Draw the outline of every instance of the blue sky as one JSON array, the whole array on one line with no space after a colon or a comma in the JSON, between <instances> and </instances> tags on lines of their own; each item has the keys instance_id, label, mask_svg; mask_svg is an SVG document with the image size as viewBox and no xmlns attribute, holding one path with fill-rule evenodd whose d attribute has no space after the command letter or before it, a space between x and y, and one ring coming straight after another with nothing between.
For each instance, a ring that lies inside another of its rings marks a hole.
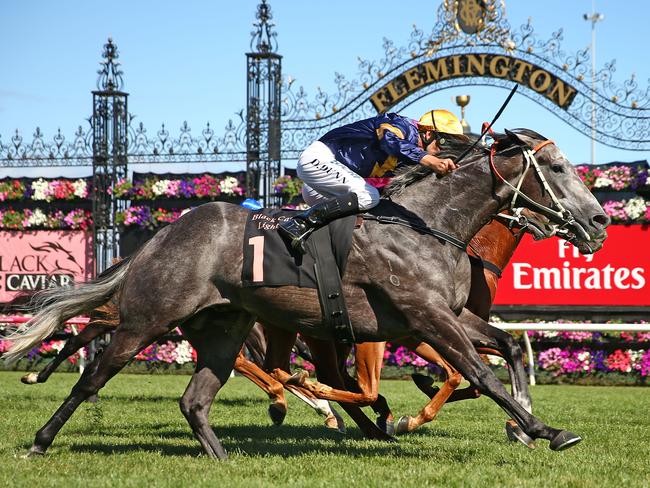
<instances>
[{"instance_id":1,"label":"blue sky","mask_svg":"<svg viewBox=\"0 0 650 488\"><path fill-rule=\"evenodd\" d=\"M258 0L241 0L237 2L186 0L182 2L114 0L110 3L86 0L32 1L4 0L0 4L0 134L5 144L17 128L27 141L38 125L49 141L59 127L68 139L91 113L91 92L95 87L102 46L111 35L119 50L131 112L153 133L164 122L172 134L176 134L185 120L197 135L208 121L218 135L235 113L246 106L245 54L250 48L252 24ZM270 0L285 77L290 75L312 95L318 86L333 93L335 71L353 80L358 73L358 57L373 60L381 59L383 37L393 40L398 47L407 44L413 23L428 33L434 27L439 1L422 1L401 9L394 0L331 0L327 2L300 0ZM642 0L598 0L595 8L606 17L597 27L597 66L616 58L616 79L620 84L634 72L643 88L650 77L647 49L647 25L650 3ZM506 2L507 18L514 29L531 17L538 37L546 40L558 28L564 28L563 49L570 54L590 43L590 25L581 16L591 10L592 0L547 0L543 2L512 0ZM555 140L574 164L590 160L590 140L540 106L518 94L496 127L530 127ZM408 107L403 113L416 119L430 107L458 110L451 101L455 95L469 94L468 120L474 129L493 116L507 93L499 88L469 87L442 90ZM598 162L648 159L649 153L618 150L597 144ZM197 169L219 171L213 164ZM178 172L188 169L179 165L171 169ZM139 169L169 170L160 166ZM55 170L61 174L71 170Z\"/></svg>"}]
</instances>

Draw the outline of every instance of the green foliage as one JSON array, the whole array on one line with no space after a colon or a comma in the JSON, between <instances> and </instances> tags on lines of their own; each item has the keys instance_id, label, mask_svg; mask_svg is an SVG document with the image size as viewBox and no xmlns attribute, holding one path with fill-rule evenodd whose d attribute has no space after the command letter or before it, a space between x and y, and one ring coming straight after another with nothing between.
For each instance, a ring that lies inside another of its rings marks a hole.
<instances>
[{"instance_id":1,"label":"green foliage","mask_svg":"<svg viewBox=\"0 0 650 488\"><path fill-rule=\"evenodd\" d=\"M532 486L644 486L647 482L647 446L650 442L650 418L647 414L647 389L641 387L533 386L534 412L553 426L567 428L583 436L584 442L565 452L551 452L547 441L539 440L535 451L508 442L502 430L507 416L487 397L446 405L434 422L392 444L364 440L347 415L348 435L340 436L324 429L321 418L288 394L289 412L284 426L274 428L266 415L267 397L249 381L239 377L230 380L211 409L211 423L230 455L229 462L220 462L204 457L177 405L189 378L176 375L117 375L100 394L99 404L84 403L61 431L45 458L21 459L37 431L62 402L79 375L57 373L45 384L29 386L19 383L20 372L0 372L0 433L0 486L150 486L163 487L264 486L357 487L372 486L419 487L428 486ZM381 387L396 415L416 414L426 399L407 381L383 381Z\"/></svg>"}]
</instances>

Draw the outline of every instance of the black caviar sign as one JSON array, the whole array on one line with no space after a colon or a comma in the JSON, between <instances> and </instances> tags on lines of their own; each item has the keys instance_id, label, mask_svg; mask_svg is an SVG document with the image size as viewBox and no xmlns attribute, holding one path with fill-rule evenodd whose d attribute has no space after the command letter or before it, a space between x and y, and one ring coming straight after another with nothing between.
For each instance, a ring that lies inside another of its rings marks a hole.
<instances>
[{"instance_id":1,"label":"black caviar sign","mask_svg":"<svg viewBox=\"0 0 650 488\"><path fill-rule=\"evenodd\" d=\"M377 111L382 113L409 95L428 85L449 79L464 77L487 77L507 79L528 87L551 101L560 107L566 110L574 100L577 90L546 70L529 62L509 56L490 54L461 54L439 58L422 63L407 70L384 85L370 96L370 100Z\"/></svg>"}]
</instances>

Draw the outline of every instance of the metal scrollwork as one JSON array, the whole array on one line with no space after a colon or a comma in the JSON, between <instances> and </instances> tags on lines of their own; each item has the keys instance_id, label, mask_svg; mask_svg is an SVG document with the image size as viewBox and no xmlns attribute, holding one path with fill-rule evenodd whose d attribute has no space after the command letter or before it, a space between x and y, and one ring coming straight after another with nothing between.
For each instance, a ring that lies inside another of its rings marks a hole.
<instances>
[{"instance_id":1,"label":"metal scrollwork","mask_svg":"<svg viewBox=\"0 0 650 488\"><path fill-rule=\"evenodd\" d=\"M520 92L548 109L586 135L590 137L592 100L596 108L596 137L599 142L616 148L646 151L650 149L650 86L640 86L634 75L621 83L615 82L616 66L614 61L605 64L591 77L589 48L567 53L562 47L563 32L560 28L547 39L538 38L530 20L514 30L506 19L502 0L443 0L437 10L437 21L429 34L414 25L405 46L400 47L387 38L383 40L383 56L378 60L358 59L357 73L352 78L335 72L333 93L329 93L319 88L311 95L291 77L284 78L273 91L280 98L266 101L254 97L249 100L248 114L241 110L223 129L220 137L209 123L198 133L193 133L187 123L182 124L177 134L172 135L164 125L152 134L128 117L128 159L130 163L211 162L247 161L252 149L266 151L271 147L269 139L281 133L280 153L283 159L295 158L310 142L332 127L375 114L376 110L368 98L389 81L418 65L445 56L474 53L509 56L539 66L575 89L576 93L569 106L561 108L530 88L524 87ZM80 127L70 140L59 131L48 141L37 127L29 144L18 131L10 138L0 139L0 165L7 167L30 166L88 166L92 164L92 131ZM276 34L273 30L271 10L266 0L260 0L251 36L251 47L262 62L248 65L249 76L276 83L280 68ZM474 85L511 86L512 82L497 78L473 76L443 79L419 89L394 105L390 110L399 110L432 92L450 87ZM122 90L123 77L115 44L109 39L103 50L97 87L105 92ZM270 131L262 109L272 102L279 104L280 129ZM271 58L278 61L273 65L263 61ZM103 106L93 108L100 113ZM592 94L592 80L596 89Z\"/></svg>"}]
</instances>

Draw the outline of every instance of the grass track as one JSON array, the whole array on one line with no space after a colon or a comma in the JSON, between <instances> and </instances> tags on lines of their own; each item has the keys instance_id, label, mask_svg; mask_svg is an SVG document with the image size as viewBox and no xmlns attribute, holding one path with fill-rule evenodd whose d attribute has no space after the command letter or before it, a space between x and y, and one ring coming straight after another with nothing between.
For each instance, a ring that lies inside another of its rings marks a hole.
<instances>
[{"instance_id":1,"label":"grass track","mask_svg":"<svg viewBox=\"0 0 650 488\"><path fill-rule=\"evenodd\" d=\"M166 375L117 375L102 392L99 404L83 404L56 439L46 458L21 460L35 433L57 408L78 377L74 374L55 374L46 385L25 386L19 382L20 373L0 371L0 486L154 486L158 487L211 486L401 486L650 486L650 414L650 388L636 387L536 386L532 390L536 415L553 426L566 428L584 436L582 444L561 453L549 451L547 441L539 441L535 451L507 442L502 430L506 416L487 398L447 405L434 423L391 444L363 440L347 416L348 436L342 437L325 430L319 417L296 400L289 398L289 413L283 427L272 427L266 415L267 402L262 392L244 378L232 378L221 393L211 412L211 422L231 457L228 462L216 462L201 455L201 450L179 410L178 401L190 377ZM407 381L383 381L382 388L396 414L416 413L426 399Z\"/></svg>"}]
</instances>

